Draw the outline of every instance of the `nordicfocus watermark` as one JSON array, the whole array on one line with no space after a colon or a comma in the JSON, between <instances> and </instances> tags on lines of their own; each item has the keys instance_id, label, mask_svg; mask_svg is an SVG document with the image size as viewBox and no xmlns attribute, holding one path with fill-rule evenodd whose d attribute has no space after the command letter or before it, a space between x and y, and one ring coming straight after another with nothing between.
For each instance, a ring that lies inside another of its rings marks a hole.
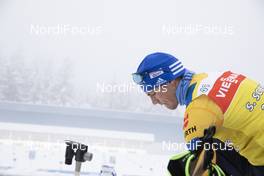
<instances>
[{"instance_id":1,"label":"nordicfocus watermark","mask_svg":"<svg viewBox=\"0 0 264 176\"><path fill-rule=\"evenodd\" d=\"M162 151L170 151L175 152L180 151L193 150L191 151L197 150L202 148L207 151L212 150L220 150L225 151L236 150L238 149L235 149L231 142L227 141L223 143L215 143L217 142L209 143L204 143L201 141L197 141L189 143L180 142L180 143L168 141L163 141L162 144Z\"/></svg>"},{"instance_id":2,"label":"nordicfocus watermark","mask_svg":"<svg viewBox=\"0 0 264 176\"><path fill-rule=\"evenodd\" d=\"M87 149L85 145L83 144L81 144L77 142L69 141L65 141L67 146L68 148L69 146L72 150L76 151L77 150L86 151Z\"/></svg>"},{"instance_id":3,"label":"nordicfocus watermark","mask_svg":"<svg viewBox=\"0 0 264 176\"><path fill-rule=\"evenodd\" d=\"M100 82L96 84L96 92L105 93L128 93L136 91L138 92L142 92L143 90L141 85L138 85L134 83L117 83L119 84L111 83ZM166 84L159 86L155 86L154 90L152 85L145 85L145 88L150 88L147 90L151 90L151 92L166 92L167 90L167 85Z\"/></svg>"},{"instance_id":4,"label":"nordicfocus watermark","mask_svg":"<svg viewBox=\"0 0 264 176\"><path fill-rule=\"evenodd\" d=\"M202 35L200 34L204 35L225 36L223 35L229 36L234 35L234 27L231 25L216 25L192 24L179 24L175 25L169 24L164 24L162 27L162 34L165 35L171 36L176 35Z\"/></svg>"},{"instance_id":5,"label":"nordicfocus watermark","mask_svg":"<svg viewBox=\"0 0 264 176\"><path fill-rule=\"evenodd\" d=\"M30 29L30 33L31 35L44 36L54 36L59 35L64 36L68 35L77 36L97 36L102 34L102 26L76 26L68 24L59 24L50 26L48 25L39 25L31 24L29 28Z\"/></svg>"}]
</instances>

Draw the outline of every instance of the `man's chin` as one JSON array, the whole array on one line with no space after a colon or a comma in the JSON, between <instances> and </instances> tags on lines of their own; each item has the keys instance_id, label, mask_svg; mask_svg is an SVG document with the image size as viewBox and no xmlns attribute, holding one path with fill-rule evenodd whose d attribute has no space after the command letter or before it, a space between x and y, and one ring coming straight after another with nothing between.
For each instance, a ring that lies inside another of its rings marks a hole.
<instances>
[{"instance_id":1,"label":"man's chin","mask_svg":"<svg viewBox=\"0 0 264 176\"><path fill-rule=\"evenodd\" d=\"M175 110L176 109L178 105L165 105L166 107L167 108L171 110Z\"/></svg>"}]
</instances>

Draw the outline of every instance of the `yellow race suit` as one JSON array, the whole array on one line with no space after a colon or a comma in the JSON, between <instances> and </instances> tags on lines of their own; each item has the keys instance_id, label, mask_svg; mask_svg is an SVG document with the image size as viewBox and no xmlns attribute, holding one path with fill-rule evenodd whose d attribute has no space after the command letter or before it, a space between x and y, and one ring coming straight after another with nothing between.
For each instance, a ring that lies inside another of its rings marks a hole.
<instances>
[{"instance_id":1,"label":"yellow race suit","mask_svg":"<svg viewBox=\"0 0 264 176\"><path fill-rule=\"evenodd\" d=\"M215 73L209 74L203 73L194 75L187 92L187 106L184 118L184 125L183 129L186 142L189 142L196 138L204 137L204 129L206 129L210 126L216 126L216 132L214 137L224 142L231 142L233 147L254 166L264 166L264 91L264 87L258 83L240 74L233 73L229 71L222 73Z\"/></svg>"}]
</instances>

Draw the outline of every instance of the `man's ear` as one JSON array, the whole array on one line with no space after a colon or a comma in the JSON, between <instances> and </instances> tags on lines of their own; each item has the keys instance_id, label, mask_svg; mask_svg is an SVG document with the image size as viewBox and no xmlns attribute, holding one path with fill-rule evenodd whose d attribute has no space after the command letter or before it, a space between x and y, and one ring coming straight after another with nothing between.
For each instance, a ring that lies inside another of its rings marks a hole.
<instances>
[{"instance_id":1,"label":"man's ear","mask_svg":"<svg viewBox=\"0 0 264 176\"><path fill-rule=\"evenodd\" d=\"M180 78L178 78L176 79L171 81L170 83L173 87L177 88L178 85L180 81Z\"/></svg>"}]
</instances>

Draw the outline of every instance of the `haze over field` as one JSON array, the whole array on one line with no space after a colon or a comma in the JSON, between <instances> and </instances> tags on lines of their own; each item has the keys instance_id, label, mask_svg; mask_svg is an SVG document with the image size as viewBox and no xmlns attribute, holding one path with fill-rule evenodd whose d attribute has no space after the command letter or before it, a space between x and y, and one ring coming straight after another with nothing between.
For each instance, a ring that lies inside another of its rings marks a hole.
<instances>
[{"instance_id":1,"label":"haze over field","mask_svg":"<svg viewBox=\"0 0 264 176\"><path fill-rule=\"evenodd\" d=\"M115 109L143 111L164 112L163 108L151 106L150 102L142 94L128 88L122 88L122 85L131 86L131 73L135 72L137 66L144 56L150 52L161 51L170 53L181 59L186 67L197 72L207 72L227 70L233 70L245 74L254 79L264 82L262 71L264 53L262 47L264 24L262 19L263 13L263 2L259 0L210 1L206 0L201 2L193 1L174 1L170 0L162 1L123 1L119 0L107 1L100 0L96 1L64 1L60 0L36 1L31 0L21 1L13 1L1 0L0 5L0 60L17 60L18 64L11 67L12 72L17 69L27 70L31 80L52 84L57 83L62 87L48 90L54 94L66 94L65 87L70 86L66 89L73 91L68 95L74 94L74 101L66 96L59 100L54 99L42 101L44 103L49 101L58 104L65 104ZM110 88L114 85L118 85L123 91L114 91ZM101 85L105 85L106 92L102 93ZM40 80L35 71L42 75ZM20 65L25 61L25 67ZM50 97L40 93L44 97ZM67 79L64 83L62 78ZM58 71L62 67L62 72Z\"/></svg>"}]
</instances>

